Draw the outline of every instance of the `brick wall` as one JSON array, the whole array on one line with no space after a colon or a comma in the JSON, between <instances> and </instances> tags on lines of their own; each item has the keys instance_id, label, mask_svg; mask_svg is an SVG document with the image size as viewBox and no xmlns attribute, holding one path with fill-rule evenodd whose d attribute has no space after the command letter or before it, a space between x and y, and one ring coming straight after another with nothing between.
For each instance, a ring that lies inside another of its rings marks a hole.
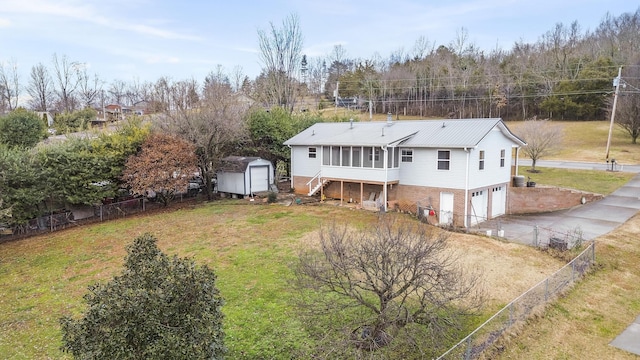
<instances>
[{"instance_id":1,"label":"brick wall","mask_svg":"<svg viewBox=\"0 0 640 360\"><path fill-rule=\"evenodd\" d=\"M561 188L553 187L537 186L539 187L510 187L507 204L507 214L521 214L545 212L569 208L581 204L583 197L585 202L591 202L596 200L603 199L602 195Z\"/></svg>"}]
</instances>

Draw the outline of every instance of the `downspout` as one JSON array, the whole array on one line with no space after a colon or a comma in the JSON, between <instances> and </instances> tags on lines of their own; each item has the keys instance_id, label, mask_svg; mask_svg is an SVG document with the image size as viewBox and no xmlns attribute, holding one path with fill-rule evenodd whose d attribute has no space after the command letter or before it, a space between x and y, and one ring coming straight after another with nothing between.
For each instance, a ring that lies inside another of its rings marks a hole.
<instances>
[{"instance_id":1,"label":"downspout","mask_svg":"<svg viewBox=\"0 0 640 360\"><path fill-rule=\"evenodd\" d=\"M294 189L294 178L293 173L294 175L293 168L293 160L292 162L293 154L293 150L291 146L290 145L286 145L289 147L290 151L290 188L293 189ZM274 171L275 173L275 168Z\"/></svg>"},{"instance_id":2,"label":"downspout","mask_svg":"<svg viewBox=\"0 0 640 360\"><path fill-rule=\"evenodd\" d=\"M385 214L387 211L387 207L388 195L387 191L388 175L388 150L387 146L383 146L381 147L384 153L384 158L383 165L385 169L385 175L383 193L384 202L383 204Z\"/></svg>"},{"instance_id":3,"label":"downspout","mask_svg":"<svg viewBox=\"0 0 640 360\"><path fill-rule=\"evenodd\" d=\"M515 165L515 176L518 176L519 158L519 152L520 148L518 145L516 148Z\"/></svg>"},{"instance_id":4,"label":"downspout","mask_svg":"<svg viewBox=\"0 0 640 360\"><path fill-rule=\"evenodd\" d=\"M469 177L470 155L470 151L466 146L463 150L467 153L466 160L465 185L464 206L464 208L463 226L468 229L468 201L469 195L468 197L469 189Z\"/></svg>"}]
</instances>

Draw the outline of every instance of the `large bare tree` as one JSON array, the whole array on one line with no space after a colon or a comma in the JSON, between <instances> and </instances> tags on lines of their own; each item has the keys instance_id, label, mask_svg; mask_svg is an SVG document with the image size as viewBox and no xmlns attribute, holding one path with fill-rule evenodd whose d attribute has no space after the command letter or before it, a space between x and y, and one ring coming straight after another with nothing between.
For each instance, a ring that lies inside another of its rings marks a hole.
<instances>
[{"instance_id":1,"label":"large bare tree","mask_svg":"<svg viewBox=\"0 0 640 360\"><path fill-rule=\"evenodd\" d=\"M47 111L52 104L53 98L53 82L46 66L40 63L31 68L30 76L27 91L31 98L29 102L31 109L38 111Z\"/></svg>"},{"instance_id":2,"label":"large bare tree","mask_svg":"<svg viewBox=\"0 0 640 360\"><path fill-rule=\"evenodd\" d=\"M554 123L547 119L543 120L537 120L533 119L524 121L523 125L517 130L517 134L528 144L523 149L524 154L528 156L532 161L532 166L530 172L539 172L536 168L537 161L543 157L553 153L562 142L563 132L562 126Z\"/></svg>"},{"instance_id":3,"label":"large bare tree","mask_svg":"<svg viewBox=\"0 0 640 360\"><path fill-rule=\"evenodd\" d=\"M60 59L55 52L52 58L54 69L54 79L56 86L55 91L62 111L71 112L75 109L77 101L75 98L75 93L78 87L80 80L80 71L81 67L78 62L69 60L64 54Z\"/></svg>"},{"instance_id":4,"label":"large bare tree","mask_svg":"<svg viewBox=\"0 0 640 360\"><path fill-rule=\"evenodd\" d=\"M18 107L20 90L18 67L16 61L13 60L5 64L0 61L0 110L4 110L13 111Z\"/></svg>"},{"instance_id":5,"label":"large bare tree","mask_svg":"<svg viewBox=\"0 0 640 360\"><path fill-rule=\"evenodd\" d=\"M79 96L81 103L83 107L90 107L94 105L99 105L100 95L102 94L103 86L103 82L96 73L92 76L89 74L86 67L82 67L78 72L79 80L78 84L79 86Z\"/></svg>"},{"instance_id":6,"label":"large bare tree","mask_svg":"<svg viewBox=\"0 0 640 360\"><path fill-rule=\"evenodd\" d=\"M311 316L311 323L330 325L322 320L325 315L334 317L340 333L349 334L347 341L338 342L366 350L373 350L391 345L396 340L402 343L394 346L403 347L415 347L417 351L436 351L444 343L443 339L453 335L460 326L462 317L471 313L482 304L483 294L479 272L465 268L458 260L458 255L447 246L447 233L437 228L391 215L384 215L366 230L355 230L342 225L332 224L321 229L318 244L306 244L294 269L298 284L302 290L302 313ZM338 344L325 344L333 348Z\"/></svg>"},{"instance_id":7,"label":"large bare tree","mask_svg":"<svg viewBox=\"0 0 640 360\"><path fill-rule=\"evenodd\" d=\"M170 98L171 108L167 108L159 115L155 117L155 124L164 131L181 137L195 146L198 159L198 167L203 178L208 199L212 194L212 179L222 157L229 155L235 150L235 146L248 136L246 134L245 117L249 105L241 101L237 93L233 92L227 76L221 73L218 67L219 72L210 74L205 80L205 85L201 95L192 93L197 90L193 81L185 81L173 83L165 82L166 90L158 89L159 93L165 94Z\"/></svg>"},{"instance_id":8,"label":"large bare tree","mask_svg":"<svg viewBox=\"0 0 640 360\"><path fill-rule=\"evenodd\" d=\"M261 94L265 101L272 105L282 106L292 112L297 98L297 82L296 78L301 65L301 55L303 44L303 37L301 33L298 17L292 14L284 19L281 27L276 27L272 22L268 31L258 30L259 48L259 56L264 66L263 73L268 84L262 88L263 93Z\"/></svg>"}]
</instances>

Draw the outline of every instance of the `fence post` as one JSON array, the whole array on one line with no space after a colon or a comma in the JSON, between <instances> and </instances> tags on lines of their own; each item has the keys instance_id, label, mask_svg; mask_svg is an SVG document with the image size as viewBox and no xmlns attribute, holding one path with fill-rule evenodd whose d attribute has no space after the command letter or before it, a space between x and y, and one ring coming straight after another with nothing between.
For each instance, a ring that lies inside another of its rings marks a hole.
<instances>
[{"instance_id":1,"label":"fence post","mask_svg":"<svg viewBox=\"0 0 640 360\"><path fill-rule=\"evenodd\" d=\"M538 247L539 245L538 240L538 236L539 232L538 225L534 225L534 237L533 242L534 240L534 247Z\"/></svg>"},{"instance_id":2,"label":"fence post","mask_svg":"<svg viewBox=\"0 0 640 360\"><path fill-rule=\"evenodd\" d=\"M104 205L102 203L100 206L100 220L102 223L103 219L103 209Z\"/></svg>"},{"instance_id":3,"label":"fence post","mask_svg":"<svg viewBox=\"0 0 640 360\"><path fill-rule=\"evenodd\" d=\"M513 325L514 320L513 319L513 314L514 310L513 308L514 304L512 301L509 306L509 326Z\"/></svg>"},{"instance_id":4,"label":"fence post","mask_svg":"<svg viewBox=\"0 0 640 360\"><path fill-rule=\"evenodd\" d=\"M572 259L571 265L572 271L571 276L572 274L571 279L572 283L575 282L575 265L576 259L574 259L573 261Z\"/></svg>"},{"instance_id":5,"label":"fence post","mask_svg":"<svg viewBox=\"0 0 640 360\"><path fill-rule=\"evenodd\" d=\"M472 343L471 342L471 336L467 337L467 343L465 355L465 360L470 360L471 358Z\"/></svg>"},{"instance_id":6,"label":"fence post","mask_svg":"<svg viewBox=\"0 0 640 360\"><path fill-rule=\"evenodd\" d=\"M596 259L595 258L595 240L594 240L591 245L592 255L592 264L595 264Z\"/></svg>"},{"instance_id":7,"label":"fence post","mask_svg":"<svg viewBox=\"0 0 640 360\"><path fill-rule=\"evenodd\" d=\"M545 283L545 303L548 302L549 294L549 277L547 277Z\"/></svg>"}]
</instances>

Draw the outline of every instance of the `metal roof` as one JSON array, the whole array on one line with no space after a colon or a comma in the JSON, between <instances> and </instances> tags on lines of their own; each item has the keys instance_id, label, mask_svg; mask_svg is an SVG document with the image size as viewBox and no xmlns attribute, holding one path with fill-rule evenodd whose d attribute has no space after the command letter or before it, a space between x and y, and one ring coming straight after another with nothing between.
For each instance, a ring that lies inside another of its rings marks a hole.
<instances>
[{"instance_id":1,"label":"metal roof","mask_svg":"<svg viewBox=\"0 0 640 360\"><path fill-rule=\"evenodd\" d=\"M315 124L285 142L284 145L314 145L353 146L351 145L372 146L398 145L404 147L428 147L455 148L474 147L491 131L496 127L517 145L524 146L525 142L512 133L500 118L488 118L483 119L455 119L423 120L358 122L320 123Z\"/></svg>"}]
</instances>

